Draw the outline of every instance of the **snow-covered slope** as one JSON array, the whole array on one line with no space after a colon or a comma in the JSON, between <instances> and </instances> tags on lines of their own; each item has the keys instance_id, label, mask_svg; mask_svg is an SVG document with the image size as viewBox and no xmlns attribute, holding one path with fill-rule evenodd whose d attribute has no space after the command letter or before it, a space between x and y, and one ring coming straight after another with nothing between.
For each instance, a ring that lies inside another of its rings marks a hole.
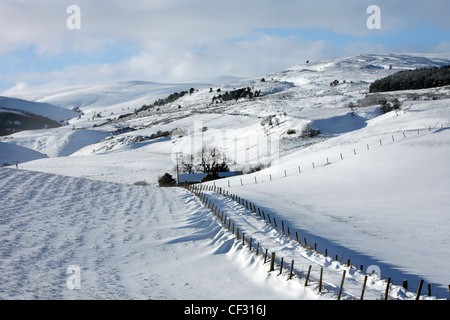
<instances>
[{"instance_id":1,"label":"snow-covered slope","mask_svg":"<svg viewBox=\"0 0 450 320\"><path fill-rule=\"evenodd\" d=\"M255 282L250 270L242 270L243 264L233 261L242 249L237 248L228 254L220 249L226 237L208 211L190 193L176 189L164 189L152 187L140 187L9 169L0 169L0 190L2 205L0 279L0 299L151 299L273 299L303 298L314 297L312 291L302 289L299 284L283 292L279 292L277 282L283 284L284 280L275 278L267 282L262 278ZM73 277L73 270L79 270L79 283L70 281Z\"/></svg>"},{"instance_id":2,"label":"snow-covered slope","mask_svg":"<svg viewBox=\"0 0 450 320\"><path fill-rule=\"evenodd\" d=\"M40 115L58 122L64 121L72 118L78 116L77 112L63 108L61 108L49 103L44 103L31 101L9 97L0 97L0 107L13 110L23 111L37 115Z\"/></svg>"},{"instance_id":3,"label":"snow-covered slope","mask_svg":"<svg viewBox=\"0 0 450 320\"><path fill-rule=\"evenodd\" d=\"M47 157L43 154L31 149L18 146L11 144L0 142L0 166L16 165L17 164L43 158Z\"/></svg>"},{"instance_id":4,"label":"snow-covered slope","mask_svg":"<svg viewBox=\"0 0 450 320\"><path fill-rule=\"evenodd\" d=\"M126 113L131 113L145 104L149 104L158 99L163 98L174 92L188 91L193 87L198 89L207 85L194 83L188 84L166 84L142 81L124 81L109 84L92 86L86 85L73 86L50 90L34 96L37 102L53 104L62 108L71 109L76 108L82 110L86 116L90 116L101 113L105 117L113 118L118 115ZM27 96L26 91L21 94Z\"/></svg>"},{"instance_id":5,"label":"snow-covered slope","mask_svg":"<svg viewBox=\"0 0 450 320\"><path fill-rule=\"evenodd\" d=\"M107 137L109 133L102 130L88 129L73 130L73 129L63 127L51 130L45 129L40 130L24 131L11 135L2 139L6 143L12 144L37 151L50 157L61 157L68 156L88 145L90 145Z\"/></svg>"},{"instance_id":6,"label":"snow-covered slope","mask_svg":"<svg viewBox=\"0 0 450 320\"><path fill-rule=\"evenodd\" d=\"M189 216L194 225L208 229L212 223L196 201L180 191L155 188L158 176L168 172L175 175L178 155L194 154L205 144L223 148L232 170L246 170L270 164L269 168L252 174L210 182L257 204L318 245L321 252L326 248L331 256L337 254L342 263L350 258L355 265L378 266L383 277L391 277L395 285L408 278L413 292L420 278L432 284L433 294L447 299L450 261L446 256L450 233L448 219L450 174L446 161L449 157L450 98L448 88L441 88L367 95L370 82L403 69L450 64L449 58L414 55L361 55L338 60L309 63L257 78L209 86L178 86L136 82L65 90L39 99L69 108L79 107L85 114L69 121L69 126L50 130L23 132L9 136L2 142L29 148L47 154L50 158L21 163L20 168L71 177L70 181L78 183L81 176L92 191L81 188L78 198L87 193L97 194L100 187L108 189L117 183L123 183L116 195L119 200L136 188L133 183L145 181L151 185L143 190L170 205L188 206L196 216ZM211 259L239 271L243 277L264 273L264 277L249 277L248 289L233 287L234 293L251 292L260 297L254 286L289 289L277 298L335 299L335 287L323 295L312 294L296 282L279 281L267 275L266 266L252 256L240 256L236 265L215 255L185 256L176 248L172 256L168 246L158 257L180 257L180 261L167 265L171 271L189 259ZM217 250L235 258L235 242L215 226L203 242L189 241L183 244L191 250ZM127 114L142 106L190 87L198 89L174 102L118 119L118 115ZM218 95L248 87L257 97L223 101ZM146 280L161 276L158 271L153 278L136 276L136 282L126 290L128 297L145 297L141 289ZM398 98L403 104L401 109L382 115L378 101L382 98L389 99ZM169 288L172 284L167 276L160 282L161 298L187 297L189 289L178 296ZM190 289L202 288L204 279L194 266L188 270ZM47 212L55 212L72 200L57 196L46 204ZM155 224L144 226L166 229L185 222L155 218ZM167 213L162 205L156 209L149 204L138 208L130 206L128 213L139 214L143 211ZM275 242L283 238L280 234L263 228L253 233ZM134 265L121 264L119 269L130 274L151 258L143 252L142 260ZM26 187L35 204L39 202L31 190L50 187L35 180ZM231 292L213 293L213 288L222 286L209 282L210 298L227 298ZM16 189L10 193L7 207L17 208ZM0 181L13 181L12 171L5 171ZM219 195L210 193L228 210L239 212L229 207ZM373 297L379 298L384 293L378 282ZM391 298L411 297L396 289ZM286 258L296 254L296 250L288 244ZM114 296L105 291L89 298ZM186 239L191 239L193 229L184 229ZM145 232L135 226L128 231L139 234ZM321 134L310 138L311 129L320 130ZM17 252L25 250L26 245L18 241ZM90 244L75 239L76 244L84 248ZM111 223L120 225L124 222L117 216ZM86 263L94 269L95 262L85 257ZM354 298L358 293L346 292L346 298ZM10 260L5 270L14 274ZM75 207L70 213L77 216L81 209ZM68 188L57 175L61 188ZM118 254L109 257L111 262L119 258ZM326 267L343 268L327 262ZM99 206L94 212L104 212ZM106 203L108 195L101 195ZM337 79L338 85L329 85Z\"/></svg>"},{"instance_id":7,"label":"snow-covered slope","mask_svg":"<svg viewBox=\"0 0 450 320\"><path fill-rule=\"evenodd\" d=\"M441 297L447 297L450 276L446 254L450 241L450 216L448 212L450 205L450 169L444 164L450 157L450 106L446 103L419 103L412 106L408 113L393 113L368 121L367 127L314 145L281 158L278 165L248 176L223 179L208 183L225 189L261 206L273 217L284 221L294 230L298 230L312 242L317 242L320 251L327 249L330 255L336 254L345 260L350 258L356 266L378 265L384 277L390 276L395 283L399 284L405 279L417 286L420 278L425 279Z\"/></svg>"}]
</instances>

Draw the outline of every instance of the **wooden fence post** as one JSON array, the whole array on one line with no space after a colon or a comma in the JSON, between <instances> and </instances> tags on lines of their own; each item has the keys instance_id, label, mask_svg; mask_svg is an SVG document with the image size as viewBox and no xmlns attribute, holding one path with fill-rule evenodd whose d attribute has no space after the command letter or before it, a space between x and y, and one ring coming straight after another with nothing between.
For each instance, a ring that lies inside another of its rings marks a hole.
<instances>
[{"instance_id":1,"label":"wooden fence post","mask_svg":"<svg viewBox=\"0 0 450 320\"><path fill-rule=\"evenodd\" d=\"M363 281L363 286L361 294L360 300L363 300L365 289L367 281L368 276L366 275L365 274L364 283Z\"/></svg>"},{"instance_id":2,"label":"wooden fence post","mask_svg":"<svg viewBox=\"0 0 450 320\"><path fill-rule=\"evenodd\" d=\"M271 255L270 267L269 272L275 271L274 270L275 256L275 252L272 252Z\"/></svg>"},{"instance_id":3,"label":"wooden fence post","mask_svg":"<svg viewBox=\"0 0 450 320\"><path fill-rule=\"evenodd\" d=\"M417 292L415 300L419 300L420 294L422 289L423 283L424 280L420 280L419 286Z\"/></svg>"},{"instance_id":4,"label":"wooden fence post","mask_svg":"<svg viewBox=\"0 0 450 320\"><path fill-rule=\"evenodd\" d=\"M307 275L304 286L307 286L309 280L310 272L312 267L310 264L309 267Z\"/></svg>"},{"instance_id":5,"label":"wooden fence post","mask_svg":"<svg viewBox=\"0 0 450 320\"><path fill-rule=\"evenodd\" d=\"M289 279L292 279L293 271L294 264L294 260L292 260L291 263L290 272Z\"/></svg>"},{"instance_id":6,"label":"wooden fence post","mask_svg":"<svg viewBox=\"0 0 450 320\"><path fill-rule=\"evenodd\" d=\"M322 287L323 269L322 267L320 270L319 286L318 291L320 293L321 293Z\"/></svg>"},{"instance_id":7,"label":"wooden fence post","mask_svg":"<svg viewBox=\"0 0 450 320\"><path fill-rule=\"evenodd\" d=\"M345 278L346 270L345 271L344 269L343 274L339 290L337 300L340 300L342 292L344 282Z\"/></svg>"},{"instance_id":8,"label":"wooden fence post","mask_svg":"<svg viewBox=\"0 0 450 320\"><path fill-rule=\"evenodd\" d=\"M281 275L283 270L283 267L284 259L282 256L280 266L280 270L279 275Z\"/></svg>"},{"instance_id":9,"label":"wooden fence post","mask_svg":"<svg viewBox=\"0 0 450 320\"><path fill-rule=\"evenodd\" d=\"M387 282L385 292L384 300L387 300L388 296L389 287L390 283L390 279L391 280L389 276L387 279Z\"/></svg>"}]
</instances>

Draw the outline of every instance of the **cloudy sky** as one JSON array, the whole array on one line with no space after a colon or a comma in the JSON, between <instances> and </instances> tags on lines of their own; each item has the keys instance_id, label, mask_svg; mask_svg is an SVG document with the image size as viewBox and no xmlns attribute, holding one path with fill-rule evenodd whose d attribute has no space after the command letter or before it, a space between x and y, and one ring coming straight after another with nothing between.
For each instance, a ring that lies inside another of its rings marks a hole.
<instances>
[{"instance_id":1,"label":"cloudy sky","mask_svg":"<svg viewBox=\"0 0 450 320\"><path fill-rule=\"evenodd\" d=\"M17 90L47 84L63 85L113 82L119 80L140 80L160 82L184 82L201 80L223 75L251 77L282 70L305 62L332 59L364 53L392 53L405 52L450 53L450 0L346 0L342 1L262 0L51 0L0 0L0 93L10 88ZM367 9L372 5L378 5L380 15ZM380 29L368 28L368 19L371 24L378 22ZM80 11L67 10L76 5Z\"/></svg>"}]
</instances>

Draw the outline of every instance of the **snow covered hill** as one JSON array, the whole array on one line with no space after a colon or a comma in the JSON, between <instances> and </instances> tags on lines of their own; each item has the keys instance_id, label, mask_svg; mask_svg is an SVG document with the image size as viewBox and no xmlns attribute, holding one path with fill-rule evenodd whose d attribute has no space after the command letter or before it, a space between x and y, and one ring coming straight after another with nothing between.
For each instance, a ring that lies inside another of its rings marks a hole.
<instances>
[{"instance_id":1,"label":"snow covered hill","mask_svg":"<svg viewBox=\"0 0 450 320\"><path fill-rule=\"evenodd\" d=\"M1 221L0 299L208 299L212 297L219 299L277 299L315 296L300 287L282 292L272 283L264 283L264 278L256 282L249 276L250 270L242 270L242 264L233 261L233 256L239 255L239 251L228 255L219 250L226 237L220 227L205 208L190 193L177 189L147 188L11 169L0 169L0 190L3 207ZM79 282L72 283L73 270L78 270Z\"/></svg>"},{"instance_id":2,"label":"snow covered hill","mask_svg":"<svg viewBox=\"0 0 450 320\"><path fill-rule=\"evenodd\" d=\"M124 210L142 222L142 228L136 224L129 229L130 234L144 234L144 228L154 237L157 230L183 225L184 248L192 251L191 256L169 246L157 252L159 258L170 257L169 270L176 270L182 262L214 260L219 265L227 265L239 275L234 286L222 293L213 292L215 288L224 286L197 272L195 262L185 273L191 280L175 278L189 284L186 288L171 282L159 268L153 277L133 273L147 263L155 267L146 249L133 249L139 242L114 242L115 250L142 252L135 265L121 258L118 252L108 256L109 261L120 260L119 266L112 273L117 285L123 289L123 297L196 298L228 298L232 293L253 298L261 297L257 287L283 288L281 296L267 292L262 297L277 298L336 299L336 288L330 285L327 293L318 294L301 285L299 280L292 282L268 275L266 265L252 255L243 255L236 242L192 195L181 190L156 188L157 178L166 172L176 175L177 158L195 154L204 145L214 146L223 152L232 169L248 172L267 167L251 174L209 182L247 199L263 208L317 245L321 252L326 248L330 255L338 255L342 263L349 259L356 265L380 267L382 278L391 277L393 284L392 298L411 298L410 294L396 287L406 278L414 292L420 278L431 284L432 293L441 298L448 298L450 261L446 256L449 240L449 171L445 160L449 158L450 99L448 87L377 94L368 94L369 83L400 70L450 64L450 57L412 55L363 55L331 61L312 62L261 77L211 85L166 85L143 82L131 82L92 87L67 88L51 95L40 96L38 100L67 108L77 107L83 113L69 120L69 125L55 129L19 132L2 139L4 145L22 147L46 154L48 158L20 161L19 168L35 172L6 169L1 172L0 184L11 185L13 181L34 180L23 187L29 206L19 206L19 187L12 188L2 202L8 210L20 207L17 214L29 217L24 228L32 228L32 218L26 214L43 197L32 190L47 189L51 195L39 215L58 213L64 207L77 224L84 225L86 217L84 206L90 207L95 195L100 196L91 219L95 226L104 212L113 210L115 204L124 203ZM15 242L5 236L18 232L8 218L2 237L11 248L9 253L36 252L18 238ZM275 244L283 239L282 234L257 223L246 226L251 233ZM196 90L175 101L139 112L134 111L157 100L191 87ZM74 238L73 242L84 252L93 247L100 254L107 254L105 239L99 237L94 241ZM6 259L3 268L13 275L6 291L11 292L23 274L32 274L26 267L15 274L14 259ZM118 298L108 288L95 294L97 284L107 279L90 273L96 280L92 293L84 293L87 298ZM108 220L116 235L123 237L124 218L119 214ZM383 114L380 110L381 99L389 101L399 99L402 108ZM86 253L76 256L90 269L107 270ZM210 193L223 208L238 216L243 213L216 194ZM64 298L83 292L49 292L45 289L45 296ZM163 278L156 287L162 295L146 294L151 288L145 283ZM300 252L292 243L286 243L286 260ZM136 207L125 198L136 190L142 205ZM374 283L372 298L378 299L383 293L382 282ZM64 193L56 193L52 184L32 178L41 172L41 180L53 180ZM252 97L228 99L231 93L251 91ZM48 255L44 261L61 267L63 259ZM147 223L141 210L155 215L154 225ZM103 228L100 224L97 230L84 228L85 239ZM68 210L69 202L78 203L85 193L87 200ZM342 271L343 266L326 262L325 266ZM359 293L346 291L345 298L356 298ZM160 217L159 211L174 216L174 220ZM201 251L226 253L222 255L196 254ZM63 233L65 224L59 224L54 232ZM43 234L52 232L43 224L39 224ZM239 287L237 283L247 277L248 285ZM117 201L99 190L104 189L117 197ZM148 182L148 187L132 186L141 181ZM204 296L195 290L209 286ZM314 260L315 266L324 266L324 261ZM159 203L159 207L152 207L150 198ZM75 191L66 180L79 186ZM55 241L54 246L62 246L62 241ZM56 277L60 283L64 277L60 274ZM202 235L196 240L196 230ZM25 265L31 265L32 256Z\"/></svg>"},{"instance_id":3,"label":"snow covered hill","mask_svg":"<svg viewBox=\"0 0 450 320\"><path fill-rule=\"evenodd\" d=\"M405 280L418 286L419 278L426 279L440 296L448 297L449 261L445 258L450 239L449 193L450 169L444 164L450 157L450 110L448 104L424 103L415 105L406 113L397 116L393 113L369 121L367 127L311 146L280 159L279 165L244 177L234 177L207 183L219 187L257 204L273 217L286 222L290 227L317 244L322 254L326 248L330 254L337 255L343 260L350 259L357 266L378 265L385 277L389 276L398 284ZM436 125L425 126L427 122Z\"/></svg>"},{"instance_id":4,"label":"snow covered hill","mask_svg":"<svg viewBox=\"0 0 450 320\"><path fill-rule=\"evenodd\" d=\"M1 142L0 143L0 162L1 166L10 166L42 158L46 158L46 156L32 149Z\"/></svg>"},{"instance_id":5,"label":"snow covered hill","mask_svg":"<svg viewBox=\"0 0 450 320\"><path fill-rule=\"evenodd\" d=\"M43 116L47 118L51 119L57 122L61 122L75 117L78 115L77 112L63 108L61 108L49 103L44 103L31 101L9 97L0 97L0 108L4 108L8 110L12 110L23 111L33 114Z\"/></svg>"}]
</instances>

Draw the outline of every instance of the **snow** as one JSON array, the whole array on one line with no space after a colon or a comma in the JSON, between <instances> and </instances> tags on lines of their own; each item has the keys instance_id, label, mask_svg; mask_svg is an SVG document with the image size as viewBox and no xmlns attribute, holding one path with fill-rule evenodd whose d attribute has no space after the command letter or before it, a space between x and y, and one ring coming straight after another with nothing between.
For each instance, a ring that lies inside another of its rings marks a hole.
<instances>
[{"instance_id":1,"label":"snow","mask_svg":"<svg viewBox=\"0 0 450 320\"><path fill-rule=\"evenodd\" d=\"M272 174L272 182L265 174L256 175L258 184L248 177L242 187L239 181L229 179L231 187L227 189L228 181L215 184L259 205L274 217L284 221L312 241L316 242L322 253L326 247L329 253L349 258L358 266L378 265L383 275L388 275L398 283L405 279L412 283L418 283L417 275L421 275L434 284L441 284L441 294L446 294L446 283L449 275L445 257L450 239L449 217L448 213L450 190L448 186L450 170L442 167L442 161L450 156L448 147L449 131L446 130L381 147L372 142L370 151L364 151L363 145L359 145L357 155L352 155L351 148L340 146L346 158L340 161L338 148L329 148L318 160L316 169L305 170L307 165L299 154L297 163L303 167L303 173L296 172L295 167L286 165L288 176L284 178L284 173ZM330 165L324 164L328 154ZM282 195L275 190L283 190Z\"/></svg>"},{"instance_id":2,"label":"snow","mask_svg":"<svg viewBox=\"0 0 450 320\"><path fill-rule=\"evenodd\" d=\"M16 165L16 163L20 163L34 160L44 158L46 158L46 156L38 152L31 149L6 143L0 142L0 162L2 166L9 165Z\"/></svg>"},{"instance_id":3,"label":"snow","mask_svg":"<svg viewBox=\"0 0 450 320\"><path fill-rule=\"evenodd\" d=\"M43 103L25 100L16 98L8 97L0 97L0 107L1 107L18 111L23 111L34 114L43 116L50 119L54 120L58 122L70 119L78 115L73 111L58 107L49 103Z\"/></svg>"},{"instance_id":4,"label":"snow","mask_svg":"<svg viewBox=\"0 0 450 320\"><path fill-rule=\"evenodd\" d=\"M109 133L100 130L90 129L72 130L64 127L51 130L42 129L44 130L23 131L10 136L4 139L5 142L37 151L50 157L61 157L68 156L87 146L103 139L109 135Z\"/></svg>"},{"instance_id":5,"label":"snow","mask_svg":"<svg viewBox=\"0 0 450 320\"><path fill-rule=\"evenodd\" d=\"M359 299L365 273L375 268L379 273L368 278L365 299L383 299L387 277L391 278L389 299L414 299L420 278L432 285L433 297L426 297L424 288L421 299L447 299L450 274L448 251L450 241L449 192L450 170L446 161L450 155L450 114L448 88L389 93L403 101L402 109L381 115L377 104L360 105L353 111L347 105L365 98L370 82L401 69L448 64L448 58L417 55L362 55L339 60L310 63L265 76L266 82L255 79L245 79L216 86L198 86L198 91L166 106L118 120L106 120L179 90L184 86L131 82L92 87L65 88L51 94L41 94L37 99L68 109L78 106L84 115L69 120L69 125L56 129L25 131L2 138L0 145L0 160L19 165L0 169L1 225L0 299L202 299L336 299L343 271L346 275L342 299ZM254 242L252 251L214 216L194 193L180 188L158 188L157 179L167 171L175 177L177 153L195 153L202 144L223 145L233 171L245 171L260 165L271 165L260 171L201 184L218 188L252 202L278 222L276 227L221 193L203 189L203 193ZM247 86L263 92L259 98L211 104L219 86L223 92ZM276 269L283 258L286 270L269 272L269 263L254 250L257 243L263 248L276 253ZM81 288L72 290L67 287L68 266L80 267ZM318 252L305 248L292 237L296 231L311 246L315 244ZM322 130L318 137L304 137L303 132L310 127ZM318 295L319 269L324 267L324 290ZM173 132L170 137L147 138L158 132ZM288 280L291 259L295 261L295 277ZM303 284L310 264L312 268L309 286ZM281 221L290 228L291 237L281 230ZM273 115L273 126L260 124ZM410 291L401 288L402 280L408 280ZM336 79L341 83L332 89L329 83ZM412 99L410 93L421 94L421 99ZM261 147L272 142L270 152ZM133 185L146 180L148 186ZM92 118L98 112L103 114L101 118ZM346 265L349 258L354 269ZM371 65L383 68L366 68Z\"/></svg>"},{"instance_id":6,"label":"snow","mask_svg":"<svg viewBox=\"0 0 450 320\"><path fill-rule=\"evenodd\" d=\"M211 214L188 192L173 188L142 187L10 169L0 169L2 202L10 204L2 214L1 235L1 249L2 255L0 281L2 285L0 299L208 299L212 297L219 299L261 299L314 297L312 293L278 291L276 283L285 280L270 279L264 280L262 269L257 276L250 269L259 269L247 254L225 233ZM70 290L66 285L69 275L66 270L70 266L80 266L80 290ZM242 287L238 292L232 288Z\"/></svg>"}]
</instances>

